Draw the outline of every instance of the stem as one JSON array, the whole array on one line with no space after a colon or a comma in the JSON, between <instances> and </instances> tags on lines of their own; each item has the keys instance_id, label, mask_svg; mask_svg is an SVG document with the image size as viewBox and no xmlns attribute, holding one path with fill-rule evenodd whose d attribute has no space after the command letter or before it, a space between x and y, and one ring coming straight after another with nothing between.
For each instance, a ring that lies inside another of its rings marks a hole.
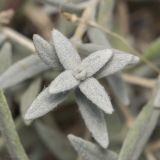
<instances>
[{"instance_id":1,"label":"stem","mask_svg":"<svg viewBox=\"0 0 160 160\"><path fill-rule=\"evenodd\" d=\"M10 28L6 27L2 27L0 31L8 38L20 44L24 47L28 49L32 52L35 52L35 48L32 41L21 34L17 32Z\"/></svg>"},{"instance_id":2,"label":"stem","mask_svg":"<svg viewBox=\"0 0 160 160\"><path fill-rule=\"evenodd\" d=\"M2 91L0 91L0 129L5 142L7 148L10 155L12 159L21 160L29 160L20 141L19 137L17 133L13 119L4 95Z\"/></svg>"},{"instance_id":3,"label":"stem","mask_svg":"<svg viewBox=\"0 0 160 160\"><path fill-rule=\"evenodd\" d=\"M86 8L83 12L81 18L82 21L80 22L75 32L73 38L72 36L72 40L79 41L81 41L84 34L87 29L88 25L84 22L90 21L88 20L91 20L94 15L96 9L97 3L98 5L98 0L94 0L90 1L90 2Z\"/></svg>"},{"instance_id":4,"label":"stem","mask_svg":"<svg viewBox=\"0 0 160 160\"><path fill-rule=\"evenodd\" d=\"M155 79L149 79L141 77L138 76L125 73L123 73L122 76L123 79L128 83L136 85L147 88L152 89L155 87L156 81Z\"/></svg>"}]
</instances>

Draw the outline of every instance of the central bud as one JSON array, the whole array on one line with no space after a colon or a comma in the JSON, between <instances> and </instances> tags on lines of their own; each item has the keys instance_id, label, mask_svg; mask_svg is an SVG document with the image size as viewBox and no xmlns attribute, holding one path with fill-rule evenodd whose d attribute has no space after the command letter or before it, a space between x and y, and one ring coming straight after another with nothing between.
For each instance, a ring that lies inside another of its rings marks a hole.
<instances>
[{"instance_id":1,"label":"central bud","mask_svg":"<svg viewBox=\"0 0 160 160\"><path fill-rule=\"evenodd\" d=\"M78 68L73 72L73 76L78 80L82 81L86 79L87 78L86 75L87 77L87 72L83 69L82 68Z\"/></svg>"}]
</instances>

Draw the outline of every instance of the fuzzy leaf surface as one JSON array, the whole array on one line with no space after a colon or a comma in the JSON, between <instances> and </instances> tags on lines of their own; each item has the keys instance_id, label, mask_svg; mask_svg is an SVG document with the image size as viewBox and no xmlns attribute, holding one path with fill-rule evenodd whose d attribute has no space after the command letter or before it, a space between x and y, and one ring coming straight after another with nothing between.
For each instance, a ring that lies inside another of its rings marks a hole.
<instances>
[{"instance_id":1,"label":"fuzzy leaf surface","mask_svg":"<svg viewBox=\"0 0 160 160\"><path fill-rule=\"evenodd\" d=\"M49 93L49 89L47 88L43 90L33 102L30 107L27 111L24 118L27 120L31 120L42 116L46 114L50 111L54 109L59 104L65 100L67 93L63 93L54 95L52 95Z\"/></svg>"},{"instance_id":2,"label":"fuzzy leaf surface","mask_svg":"<svg viewBox=\"0 0 160 160\"><path fill-rule=\"evenodd\" d=\"M38 35L34 35L33 38L34 45L40 58L41 58L43 62L52 67L58 67L60 68L61 66L59 62L58 58L56 54L55 48L45 40L41 37Z\"/></svg>"},{"instance_id":3,"label":"fuzzy leaf surface","mask_svg":"<svg viewBox=\"0 0 160 160\"><path fill-rule=\"evenodd\" d=\"M129 99L128 94L126 90L126 86L123 80L122 80L120 72L106 77L105 78L108 82L111 87L112 90L115 95L119 101L122 105L128 105L129 103ZM101 31L96 28L89 28L88 33L90 40L96 44L99 44L105 46L107 48L112 48L111 45L108 40L105 34ZM102 1L100 4L102 5L103 3L107 3L109 2ZM106 13L106 10L105 11ZM100 20L101 22L101 19Z\"/></svg>"},{"instance_id":4,"label":"fuzzy leaf surface","mask_svg":"<svg viewBox=\"0 0 160 160\"><path fill-rule=\"evenodd\" d=\"M103 148L107 148L109 143L107 127L106 126L105 120L103 112L99 109L98 109L96 105L94 104L89 100L77 89L76 94L76 101L78 104L79 109L87 127L90 131L95 139Z\"/></svg>"},{"instance_id":5,"label":"fuzzy leaf surface","mask_svg":"<svg viewBox=\"0 0 160 160\"><path fill-rule=\"evenodd\" d=\"M81 59L78 53L69 40L70 39L68 39L61 33L57 30L54 29L52 33L53 37L53 43L59 59L61 63L64 67L64 68L69 70L73 70L81 63Z\"/></svg>"},{"instance_id":6,"label":"fuzzy leaf surface","mask_svg":"<svg viewBox=\"0 0 160 160\"><path fill-rule=\"evenodd\" d=\"M36 78L27 88L24 93L23 93L21 98L20 101L20 107L21 115L26 125L28 125L32 122L30 121L26 121L24 118L24 116L26 112L32 103L39 93L41 86L41 80L40 78Z\"/></svg>"},{"instance_id":7,"label":"fuzzy leaf surface","mask_svg":"<svg viewBox=\"0 0 160 160\"><path fill-rule=\"evenodd\" d=\"M131 54L128 54L118 50L114 49L113 50L113 55L109 62L97 73L97 77L100 78L107 76L121 70L126 66L130 64L134 64L138 62L139 60L139 58L138 57Z\"/></svg>"},{"instance_id":8,"label":"fuzzy leaf surface","mask_svg":"<svg viewBox=\"0 0 160 160\"><path fill-rule=\"evenodd\" d=\"M87 74L87 77L91 77L93 75L98 71L108 62L112 55L112 51L108 49L104 50L101 50L93 53L84 59L79 67L84 70L86 70Z\"/></svg>"},{"instance_id":9,"label":"fuzzy leaf surface","mask_svg":"<svg viewBox=\"0 0 160 160\"><path fill-rule=\"evenodd\" d=\"M0 75L2 73L11 65L12 61L12 51L11 44L7 42L5 42L0 51Z\"/></svg>"},{"instance_id":10,"label":"fuzzy leaf surface","mask_svg":"<svg viewBox=\"0 0 160 160\"><path fill-rule=\"evenodd\" d=\"M0 87L1 89L5 89L23 81L24 80L28 79L34 76L39 74L40 73L49 69L51 67L42 62L42 60L36 55L31 55L21 60L14 64L5 71L0 77Z\"/></svg>"},{"instance_id":11,"label":"fuzzy leaf surface","mask_svg":"<svg viewBox=\"0 0 160 160\"><path fill-rule=\"evenodd\" d=\"M67 70L63 72L56 78L56 79L52 81L49 87L49 92L52 94L56 94L58 93L67 91L75 87L79 84L79 81L74 78L72 74L72 71Z\"/></svg>"},{"instance_id":12,"label":"fuzzy leaf surface","mask_svg":"<svg viewBox=\"0 0 160 160\"><path fill-rule=\"evenodd\" d=\"M104 88L95 78L90 78L86 80L79 85L79 87L83 94L92 102L98 106L96 107L98 107L104 111L105 113L110 114L113 112L113 108L109 97Z\"/></svg>"},{"instance_id":13,"label":"fuzzy leaf surface","mask_svg":"<svg viewBox=\"0 0 160 160\"><path fill-rule=\"evenodd\" d=\"M103 150L96 145L90 142L84 140L80 138L73 135L69 135L68 137L71 143L80 156L85 160L118 160L118 158L117 154L109 150Z\"/></svg>"}]
</instances>

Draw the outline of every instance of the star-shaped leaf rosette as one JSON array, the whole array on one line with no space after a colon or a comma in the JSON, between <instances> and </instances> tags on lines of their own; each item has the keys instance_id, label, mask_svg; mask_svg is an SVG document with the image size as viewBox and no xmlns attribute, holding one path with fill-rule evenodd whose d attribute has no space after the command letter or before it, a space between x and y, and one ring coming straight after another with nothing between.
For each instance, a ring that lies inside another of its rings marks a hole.
<instances>
[{"instance_id":1,"label":"star-shaped leaf rosette","mask_svg":"<svg viewBox=\"0 0 160 160\"><path fill-rule=\"evenodd\" d=\"M58 77L54 79L48 87L42 91L39 95L34 101L31 106L28 110L25 116L25 120L31 120L39 117L44 115L55 108L59 104L65 100L70 90L74 90L77 104L84 120L86 125L92 134L94 138L103 148L107 147L109 142L108 137L107 129L104 117L103 112L110 114L113 112L113 108L110 99L103 86L99 83L97 79L101 78L108 75L112 74L120 70L129 64L133 64L140 60L136 56L112 49L106 49L97 51L91 54L87 57L82 60L80 56L70 42L63 34L58 31L54 29L52 33L53 39L50 44L37 35L34 36L33 40L37 51L40 57L44 62L50 66L57 66L63 70L63 71Z\"/></svg>"}]
</instances>

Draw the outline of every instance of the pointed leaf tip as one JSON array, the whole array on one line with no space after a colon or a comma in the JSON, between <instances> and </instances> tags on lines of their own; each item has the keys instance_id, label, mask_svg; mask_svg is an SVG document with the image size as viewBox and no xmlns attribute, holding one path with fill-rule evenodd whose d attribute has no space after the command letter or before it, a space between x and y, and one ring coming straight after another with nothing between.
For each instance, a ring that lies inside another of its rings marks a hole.
<instances>
[{"instance_id":1,"label":"pointed leaf tip","mask_svg":"<svg viewBox=\"0 0 160 160\"><path fill-rule=\"evenodd\" d=\"M37 52L39 56L45 64L50 65L48 66L59 68L61 69L62 67L59 62L58 57L57 58L56 52L53 46L50 44L40 36L36 34L34 34L33 37L33 42Z\"/></svg>"},{"instance_id":2,"label":"pointed leaf tip","mask_svg":"<svg viewBox=\"0 0 160 160\"><path fill-rule=\"evenodd\" d=\"M63 93L54 95L51 95L48 90L48 88L47 88L43 90L33 102L30 107L27 111L24 117L25 120L30 120L38 118L46 114L50 111L54 109L54 108L58 106L58 104L59 104L64 101L66 97L68 92Z\"/></svg>"},{"instance_id":3,"label":"pointed leaf tip","mask_svg":"<svg viewBox=\"0 0 160 160\"><path fill-rule=\"evenodd\" d=\"M104 160L103 153L101 152L99 147L94 144L79 137L75 136L71 134L67 136L69 137L68 138L74 148L78 153L84 160L102 160L102 158L103 156L103 160Z\"/></svg>"},{"instance_id":4,"label":"pointed leaf tip","mask_svg":"<svg viewBox=\"0 0 160 160\"><path fill-rule=\"evenodd\" d=\"M125 53L125 52L114 49L112 49L113 53L113 55L109 62L97 73L97 77L100 78L104 77L119 71L121 70L128 65L134 64L138 62L139 60L140 59L136 56L131 54Z\"/></svg>"},{"instance_id":5,"label":"pointed leaf tip","mask_svg":"<svg viewBox=\"0 0 160 160\"><path fill-rule=\"evenodd\" d=\"M104 112L108 114L112 114L113 110L113 109L110 99L103 86L94 78L90 78L86 80L79 85L79 87L83 94L92 102L98 107L104 111Z\"/></svg>"},{"instance_id":6,"label":"pointed leaf tip","mask_svg":"<svg viewBox=\"0 0 160 160\"><path fill-rule=\"evenodd\" d=\"M79 109L87 127L92 134L92 135L97 142L104 148L107 148L109 144L108 132L107 129L106 120L105 120L103 112L94 104L84 96L82 92L78 89L76 91L76 101L78 104Z\"/></svg>"},{"instance_id":7,"label":"pointed leaf tip","mask_svg":"<svg viewBox=\"0 0 160 160\"><path fill-rule=\"evenodd\" d=\"M63 35L63 34L58 31L59 30L54 29L52 32L53 38L53 45L54 45L57 52L57 54L61 63L64 67L64 68L69 70L73 70L81 63L81 59L78 53L71 43L68 38Z\"/></svg>"},{"instance_id":8,"label":"pointed leaf tip","mask_svg":"<svg viewBox=\"0 0 160 160\"><path fill-rule=\"evenodd\" d=\"M72 145L78 153L80 157L81 157L85 160L118 160L118 156L115 152L108 150L104 150L97 145L94 144L79 137L77 137L73 135L68 135L68 139L69 139Z\"/></svg>"}]
</instances>

